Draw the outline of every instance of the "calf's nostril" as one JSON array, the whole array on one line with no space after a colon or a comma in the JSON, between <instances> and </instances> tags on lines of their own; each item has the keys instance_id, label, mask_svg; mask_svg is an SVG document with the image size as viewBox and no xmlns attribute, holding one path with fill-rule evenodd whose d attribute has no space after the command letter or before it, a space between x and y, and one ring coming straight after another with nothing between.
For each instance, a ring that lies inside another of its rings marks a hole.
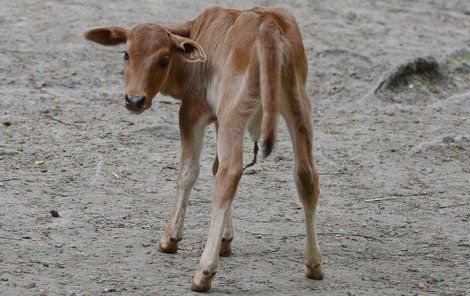
<instances>
[{"instance_id":1,"label":"calf's nostril","mask_svg":"<svg viewBox=\"0 0 470 296\"><path fill-rule=\"evenodd\" d=\"M145 102L145 98L144 96L139 98L138 99L135 104L136 107L140 109L143 108Z\"/></svg>"},{"instance_id":2,"label":"calf's nostril","mask_svg":"<svg viewBox=\"0 0 470 296\"><path fill-rule=\"evenodd\" d=\"M129 106L131 104L129 96L126 94L125 97L125 102L126 106Z\"/></svg>"}]
</instances>

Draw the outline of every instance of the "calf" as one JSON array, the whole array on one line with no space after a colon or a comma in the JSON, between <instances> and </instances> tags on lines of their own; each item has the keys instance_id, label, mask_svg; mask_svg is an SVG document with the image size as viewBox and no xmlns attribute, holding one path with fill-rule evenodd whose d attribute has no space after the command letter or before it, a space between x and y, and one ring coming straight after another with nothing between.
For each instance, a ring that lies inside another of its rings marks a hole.
<instances>
[{"instance_id":1,"label":"calf","mask_svg":"<svg viewBox=\"0 0 470 296\"><path fill-rule=\"evenodd\" d=\"M160 252L175 253L183 236L183 225L190 192L199 174L199 161L205 127L215 122L217 133L217 152L213 167L215 183L212 212L207 242L193 281L192 290L203 291L210 289L212 280L217 270L219 255L230 254L233 236L231 207L242 172L243 135L246 127L255 143L261 140L265 158L272 150L275 138L278 113L284 117L291 135L295 157L295 180L299 195L305 211L306 237L304 260L307 277L317 279L323 278L322 256L317 241L315 229L315 214L319 193L319 182L312 155L312 123L311 100L306 90L307 62L299 28L293 16L286 9L270 8L255 8L244 11L214 7L206 10L193 20L172 25L143 24L130 29L119 27L94 28L84 33L85 38L103 45L113 45L124 44L125 92L123 103L132 113L140 113L149 108L157 92L180 99L179 122L182 147L173 212L159 245Z\"/></svg>"}]
</instances>

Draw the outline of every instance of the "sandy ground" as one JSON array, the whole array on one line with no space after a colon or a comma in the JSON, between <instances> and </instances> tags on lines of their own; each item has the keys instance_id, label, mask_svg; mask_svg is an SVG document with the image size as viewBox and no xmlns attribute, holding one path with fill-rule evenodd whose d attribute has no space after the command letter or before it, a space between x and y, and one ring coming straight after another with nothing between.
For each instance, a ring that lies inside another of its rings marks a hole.
<instances>
[{"instance_id":1,"label":"sandy ground","mask_svg":"<svg viewBox=\"0 0 470 296\"><path fill-rule=\"evenodd\" d=\"M234 205L235 236L232 256L222 258L211 295L466 295L470 289L469 187L470 173L470 53L470 1L288 1L115 1L43 1L3 0L0 9L0 120L5 123L0 128L0 295L190 295L189 286L206 239L214 179L210 171L215 149L214 129L208 128L201 164L201 174L190 201L185 236L176 255L157 253L157 246L169 216L175 187L179 150L177 122L178 101L159 95L152 109L139 116L131 115L119 103L118 97L122 92L122 48L103 48L84 41L81 32L90 27L115 24L129 26L147 22L171 23L194 17L207 6L218 5L249 8L255 5L285 6L291 10L300 24L309 60L309 91L314 99L315 155L321 178L321 199L318 212L319 239L324 254L326 277L321 281L308 280L303 275L302 255L305 237L302 211L292 179L293 157L288 133L282 123L275 153L243 176ZM406 59L431 54L446 66L443 77L431 80L416 75L385 94L371 94L382 75ZM245 141L245 164L251 159L252 142ZM50 210L57 210L61 218L52 218Z\"/></svg>"}]
</instances>

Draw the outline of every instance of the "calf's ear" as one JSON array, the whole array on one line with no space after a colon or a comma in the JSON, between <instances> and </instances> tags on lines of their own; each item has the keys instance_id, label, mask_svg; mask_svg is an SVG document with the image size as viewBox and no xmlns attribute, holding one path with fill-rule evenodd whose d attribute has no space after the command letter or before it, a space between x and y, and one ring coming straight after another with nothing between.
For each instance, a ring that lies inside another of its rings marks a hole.
<instances>
[{"instance_id":1,"label":"calf's ear","mask_svg":"<svg viewBox=\"0 0 470 296\"><path fill-rule=\"evenodd\" d=\"M171 38L175 47L177 52L182 55L183 58L189 62L204 62L208 59L203 49L195 42L191 39L172 34L171 33Z\"/></svg>"},{"instance_id":2,"label":"calf's ear","mask_svg":"<svg viewBox=\"0 0 470 296\"><path fill-rule=\"evenodd\" d=\"M89 40L103 45L109 46L121 44L126 42L127 36L127 29L120 27L100 27L98 28L94 28L89 30L84 33L84 37Z\"/></svg>"}]
</instances>

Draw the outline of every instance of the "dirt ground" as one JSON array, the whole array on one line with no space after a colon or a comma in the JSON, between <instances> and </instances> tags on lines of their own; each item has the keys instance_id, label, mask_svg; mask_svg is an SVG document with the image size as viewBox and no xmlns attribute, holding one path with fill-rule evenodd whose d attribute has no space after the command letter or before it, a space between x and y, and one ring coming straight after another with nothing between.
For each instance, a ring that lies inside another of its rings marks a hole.
<instances>
[{"instance_id":1,"label":"dirt ground","mask_svg":"<svg viewBox=\"0 0 470 296\"><path fill-rule=\"evenodd\" d=\"M205 138L200 177L191 196L183 242L177 255L160 254L156 247L168 220L174 195L179 153L177 118L179 102L159 94L152 109L136 117L119 105L118 96L123 93L122 48L106 48L86 42L81 35L87 28L104 25L132 26L147 22L170 23L192 18L205 8L214 5L248 8L257 5L283 6L290 9L300 24L309 61L309 90L314 101L315 154L321 182L321 198L318 211L319 239L324 255L326 277L321 282L306 279L303 272L302 255L305 238L303 214L293 181L293 158L289 136L282 122L275 154L243 175L234 205L234 253L222 259L210 293L216 295L466 295L470 289L470 185L470 1L435 1L338 1L143 1L3 0L0 9L0 140L0 295L191 295L189 287L206 239L214 179L210 171L215 149L214 128L210 127ZM432 79L418 73L402 80L399 85L384 92L373 92L383 75L410 58L432 55L441 63L441 76ZM245 138L245 163L251 160L252 142ZM56 209L61 217L53 218L50 211Z\"/></svg>"}]
</instances>

